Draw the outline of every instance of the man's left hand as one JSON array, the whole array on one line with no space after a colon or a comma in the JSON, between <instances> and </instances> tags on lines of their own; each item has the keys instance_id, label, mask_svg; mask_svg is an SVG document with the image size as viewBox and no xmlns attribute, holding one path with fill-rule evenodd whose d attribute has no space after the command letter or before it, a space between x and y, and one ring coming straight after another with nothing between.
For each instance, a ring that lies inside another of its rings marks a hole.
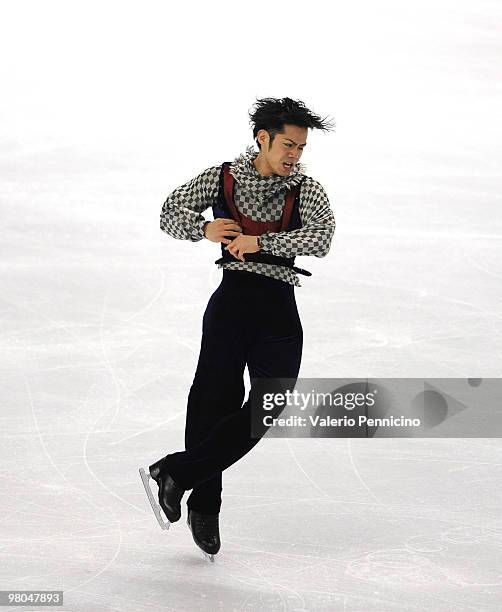
<instances>
[{"instance_id":1,"label":"man's left hand","mask_svg":"<svg viewBox=\"0 0 502 612\"><path fill-rule=\"evenodd\" d=\"M257 236L247 235L240 235L235 238L224 248L230 252L233 256L242 261L245 262L244 254L258 252L260 249L257 243Z\"/></svg>"}]
</instances>

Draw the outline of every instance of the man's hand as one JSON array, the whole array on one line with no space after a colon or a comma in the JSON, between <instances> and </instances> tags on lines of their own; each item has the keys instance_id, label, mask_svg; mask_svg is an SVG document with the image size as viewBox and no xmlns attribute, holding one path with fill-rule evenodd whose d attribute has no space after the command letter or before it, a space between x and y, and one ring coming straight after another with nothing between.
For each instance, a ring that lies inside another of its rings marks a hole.
<instances>
[{"instance_id":1,"label":"man's hand","mask_svg":"<svg viewBox=\"0 0 502 612\"><path fill-rule=\"evenodd\" d=\"M239 235L231 241L231 243L224 248L229 251L233 256L242 261L245 262L244 254L258 252L260 248L258 244L257 236L249 235Z\"/></svg>"},{"instance_id":2,"label":"man's hand","mask_svg":"<svg viewBox=\"0 0 502 612\"><path fill-rule=\"evenodd\" d=\"M235 237L242 234L242 228L234 219L218 218L213 221L207 223L204 227L204 234L207 239L214 242L221 242L228 245L232 242L232 239L225 238L225 236L231 236Z\"/></svg>"}]
</instances>

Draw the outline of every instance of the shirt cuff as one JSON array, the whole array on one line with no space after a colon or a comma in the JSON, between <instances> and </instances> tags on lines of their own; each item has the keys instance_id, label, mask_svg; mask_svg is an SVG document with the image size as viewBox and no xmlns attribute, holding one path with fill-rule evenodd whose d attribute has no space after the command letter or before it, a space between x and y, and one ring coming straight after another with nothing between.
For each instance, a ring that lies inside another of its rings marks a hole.
<instances>
[{"instance_id":1,"label":"shirt cuff","mask_svg":"<svg viewBox=\"0 0 502 612\"><path fill-rule=\"evenodd\" d=\"M209 223L209 221L203 218L197 222L197 227L195 235L196 239L199 240L205 238L204 232L204 228L207 223Z\"/></svg>"},{"instance_id":2,"label":"shirt cuff","mask_svg":"<svg viewBox=\"0 0 502 612\"><path fill-rule=\"evenodd\" d=\"M273 248L274 240L274 233L265 233L260 236L260 240L262 247L261 251L262 250L270 252L272 252Z\"/></svg>"}]
</instances>

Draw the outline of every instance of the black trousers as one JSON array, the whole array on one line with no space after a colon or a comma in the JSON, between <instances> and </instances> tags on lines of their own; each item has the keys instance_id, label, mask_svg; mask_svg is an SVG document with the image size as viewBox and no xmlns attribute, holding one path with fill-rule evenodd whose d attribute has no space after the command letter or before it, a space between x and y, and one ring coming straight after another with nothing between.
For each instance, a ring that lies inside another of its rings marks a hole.
<instances>
[{"instance_id":1,"label":"black trousers","mask_svg":"<svg viewBox=\"0 0 502 612\"><path fill-rule=\"evenodd\" d=\"M251 408L256 409L250 398L256 386L252 379L280 378L297 379L301 361L303 332L295 298L295 287L282 281L251 272L224 269L221 283L211 296L203 317L202 336L199 359L188 399L185 434L185 451L167 455L163 467L182 488L192 490L187 500L187 508L210 514L219 512L221 506L222 472L252 449L257 444L268 428L263 426L260 432L251 434ZM247 363L251 385L248 400L243 404L245 394L244 370Z\"/></svg>"}]
</instances>

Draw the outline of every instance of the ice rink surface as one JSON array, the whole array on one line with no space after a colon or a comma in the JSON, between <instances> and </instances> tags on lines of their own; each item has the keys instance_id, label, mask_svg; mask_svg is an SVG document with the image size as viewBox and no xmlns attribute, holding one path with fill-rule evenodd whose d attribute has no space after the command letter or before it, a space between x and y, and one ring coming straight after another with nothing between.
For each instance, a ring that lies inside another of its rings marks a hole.
<instances>
[{"instance_id":1,"label":"ice rink surface","mask_svg":"<svg viewBox=\"0 0 502 612\"><path fill-rule=\"evenodd\" d=\"M176 241L159 230L160 207L167 193L208 166L235 157L250 140L214 152L206 136L193 165L184 150L183 170L173 170L177 155L166 158L153 152L115 151L93 144L54 144L26 131L21 138L10 132L0 143L1 390L0 437L0 590L63 589L65 612L235 611L417 612L498 611L502 600L502 447L500 439L265 439L225 473L221 519L222 548L213 565L204 560L186 525L186 515L167 532L161 531L149 506L137 471L169 452L182 450L186 400L197 361L204 308L222 273L212 262L219 257L219 246L205 241L194 243ZM492 33L501 16L488 1L478 11L449 4L440 17L454 16L469 34L469 46L436 50L437 65L451 80L438 98L440 115L429 145L378 145L373 149L351 142L350 114L337 116L337 95L331 102L340 127L335 151L312 147L307 168L329 193L338 226L327 258L299 257L296 264L313 272L295 292L305 335L301 377L500 377L502 328L502 247L500 122L501 88L491 84L502 50ZM467 111L462 125L456 121L455 91ZM411 117L399 116L403 126L418 116L416 106ZM254 91L241 97L243 106L251 104ZM340 104L350 105L351 93L345 92ZM449 102L456 123L448 124Z\"/></svg>"},{"instance_id":2,"label":"ice rink surface","mask_svg":"<svg viewBox=\"0 0 502 612\"><path fill-rule=\"evenodd\" d=\"M204 307L222 272L210 263L218 256L214 243L178 243L157 229L157 203L97 186L95 197L89 187L80 206L66 201L75 197L70 179L60 187L41 177L38 187L10 195L9 208L3 209L2 308L1 583L3 589L64 588L66 610L227 610L498 610L502 594L501 445L498 439L347 439L263 440L252 452L226 471L221 519L222 549L214 565L208 565L193 543L184 519L162 533L149 507L137 472L168 452L182 450L186 398L196 366ZM500 376L501 309L500 222L495 194L484 193L485 217L473 214L467 180L458 192L453 181L444 180L446 190L408 232L399 233L407 212L388 229L348 231L341 225L331 251L325 259L299 258L313 273L296 291L305 337L301 376L476 377ZM455 225L439 232L432 229L447 207L454 209ZM130 176L114 173L117 183L132 182ZM373 215L373 205L366 207L368 221Z\"/></svg>"}]
</instances>

